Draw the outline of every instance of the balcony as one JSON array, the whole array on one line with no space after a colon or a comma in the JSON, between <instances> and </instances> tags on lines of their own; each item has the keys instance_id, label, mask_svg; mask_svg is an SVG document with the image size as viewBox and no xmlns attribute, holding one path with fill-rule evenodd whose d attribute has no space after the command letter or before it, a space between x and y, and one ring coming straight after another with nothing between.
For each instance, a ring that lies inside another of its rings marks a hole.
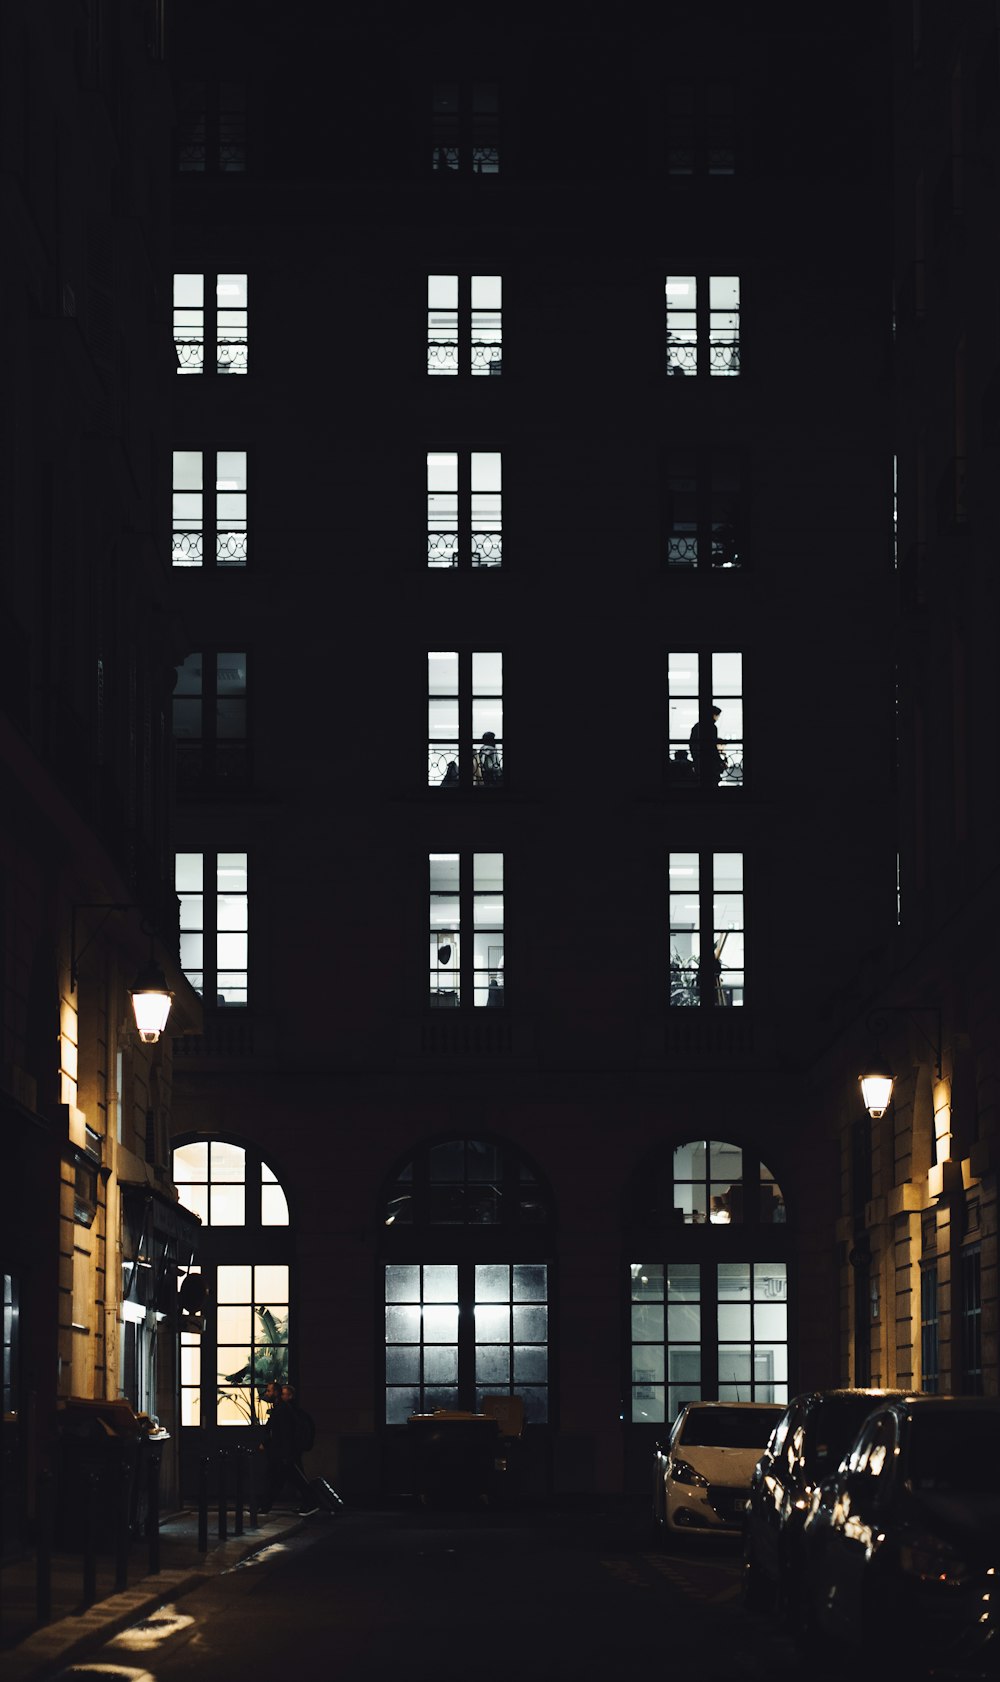
<instances>
[{"instance_id":1,"label":"balcony","mask_svg":"<svg viewBox=\"0 0 1000 1682\"><path fill-rule=\"evenodd\" d=\"M708 791L715 788L728 788L743 787L743 742L719 739L718 748L721 761L718 774L715 778L708 772L700 773L692 758L688 738L670 740L666 770L667 785L671 792L681 789Z\"/></svg>"},{"instance_id":2,"label":"balcony","mask_svg":"<svg viewBox=\"0 0 1000 1682\"><path fill-rule=\"evenodd\" d=\"M501 787L503 782L502 741L496 740L492 746L481 744L468 757L460 753L458 742L452 741L432 741L428 745L428 787Z\"/></svg>"},{"instance_id":3,"label":"balcony","mask_svg":"<svg viewBox=\"0 0 1000 1682\"><path fill-rule=\"evenodd\" d=\"M429 567L458 567L463 559L463 547L472 567L499 567L502 563L502 533L500 529L474 531L469 539L461 541L458 531L428 531L427 563Z\"/></svg>"}]
</instances>

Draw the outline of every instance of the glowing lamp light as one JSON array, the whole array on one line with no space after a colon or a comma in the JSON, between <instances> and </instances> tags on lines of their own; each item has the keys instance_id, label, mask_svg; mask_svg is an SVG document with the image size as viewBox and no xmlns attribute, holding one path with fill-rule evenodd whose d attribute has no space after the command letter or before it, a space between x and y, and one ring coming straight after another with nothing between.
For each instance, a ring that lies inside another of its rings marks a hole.
<instances>
[{"instance_id":1,"label":"glowing lamp light","mask_svg":"<svg viewBox=\"0 0 1000 1682\"><path fill-rule=\"evenodd\" d=\"M859 1077L863 1102L872 1120L880 1119L885 1113L891 1098L894 1081L894 1076L886 1063L877 1061L865 1074Z\"/></svg>"},{"instance_id":2,"label":"glowing lamp light","mask_svg":"<svg viewBox=\"0 0 1000 1682\"><path fill-rule=\"evenodd\" d=\"M138 976L133 986L129 989L138 1032L141 1040L148 1044L155 1044L166 1027L174 995L168 990L165 975L152 958Z\"/></svg>"}]
</instances>

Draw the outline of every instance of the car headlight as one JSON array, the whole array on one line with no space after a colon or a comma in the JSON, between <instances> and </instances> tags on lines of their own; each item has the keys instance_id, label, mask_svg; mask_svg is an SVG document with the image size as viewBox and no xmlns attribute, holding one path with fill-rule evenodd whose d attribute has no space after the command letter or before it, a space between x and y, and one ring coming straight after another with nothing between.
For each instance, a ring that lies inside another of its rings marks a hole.
<instances>
[{"instance_id":1,"label":"car headlight","mask_svg":"<svg viewBox=\"0 0 1000 1682\"><path fill-rule=\"evenodd\" d=\"M911 1542L900 1547L899 1560L901 1570L907 1575L918 1579L923 1582L936 1582L950 1586L959 1586L966 1580L968 1567L941 1539L930 1536L915 1536Z\"/></svg>"},{"instance_id":2,"label":"car headlight","mask_svg":"<svg viewBox=\"0 0 1000 1682\"><path fill-rule=\"evenodd\" d=\"M684 1460L674 1458L670 1465L669 1475L673 1481L683 1484L704 1488L709 1488L709 1480Z\"/></svg>"}]
</instances>

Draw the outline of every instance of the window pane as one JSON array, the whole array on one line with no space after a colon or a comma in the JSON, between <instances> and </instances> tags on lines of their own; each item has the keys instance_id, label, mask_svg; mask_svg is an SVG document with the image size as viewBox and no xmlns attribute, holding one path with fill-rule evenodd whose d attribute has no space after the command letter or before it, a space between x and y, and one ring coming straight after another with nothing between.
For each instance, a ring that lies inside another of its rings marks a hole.
<instances>
[{"instance_id":1,"label":"window pane","mask_svg":"<svg viewBox=\"0 0 1000 1682\"><path fill-rule=\"evenodd\" d=\"M385 1270L385 1302L420 1302L420 1267L415 1264L387 1264Z\"/></svg>"},{"instance_id":2,"label":"window pane","mask_svg":"<svg viewBox=\"0 0 1000 1682\"><path fill-rule=\"evenodd\" d=\"M664 1295L664 1273L663 1264L638 1263L631 1265L631 1295L633 1301L653 1300L662 1302Z\"/></svg>"},{"instance_id":3,"label":"window pane","mask_svg":"<svg viewBox=\"0 0 1000 1682\"><path fill-rule=\"evenodd\" d=\"M428 1303L456 1302L458 1294L457 1267L452 1264L436 1264L424 1266L424 1301Z\"/></svg>"},{"instance_id":4,"label":"window pane","mask_svg":"<svg viewBox=\"0 0 1000 1682\"><path fill-rule=\"evenodd\" d=\"M662 1304L633 1304L631 1310L631 1334L633 1342L652 1342L662 1343L664 1336L664 1310Z\"/></svg>"},{"instance_id":5,"label":"window pane","mask_svg":"<svg viewBox=\"0 0 1000 1682\"><path fill-rule=\"evenodd\" d=\"M385 1334L387 1343L397 1343L401 1342L416 1343L420 1342L421 1310L416 1306L387 1306L385 1314Z\"/></svg>"},{"instance_id":6,"label":"window pane","mask_svg":"<svg viewBox=\"0 0 1000 1682\"><path fill-rule=\"evenodd\" d=\"M543 1301L547 1299L547 1267L543 1264L515 1264L513 1270L513 1301Z\"/></svg>"},{"instance_id":7,"label":"window pane","mask_svg":"<svg viewBox=\"0 0 1000 1682\"><path fill-rule=\"evenodd\" d=\"M287 1201L284 1191L279 1185L267 1183L261 1185L261 1223L265 1226L286 1226L290 1223Z\"/></svg>"},{"instance_id":8,"label":"window pane","mask_svg":"<svg viewBox=\"0 0 1000 1682\"><path fill-rule=\"evenodd\" d=\"M173 1179L178 1186L207 1181L208 1175L208 1142L200 1141L176 1147L173 1153Z\"/></svg>"},{"instance_id":9,"label":"window pane","mask_svg":"<svg viewBox=\"0 0 1000 1682\"><path fill-rule=\"evenodd\" d=\"M425 1348L423 1359L423 1375L425 1384L453 1384L458 1382L458 1347L443 1345Z\"/></svg>"},{"instance_id":10,"label":"window pane","mask_svg":"<svg viewBox=\"0 0 1000 1682\"><path fill-rule=\"evenodd\" d=\"M504 1263L477 1264L475 1270L475 1294L477 1303L492 1302L506 1302L510 1300L510 1267Z\"/></svg>"},{"instance_id":11,"label":"window pane","mask_svg":"<svg viewBox=\"0 0 1000 1682\"><path fill-rule=\"evenodd\" d=\"M287 1303L289 1295L289 1269L287 1265L271 1264L265 1264L254 1267L254 1281L257 1304L268 1304L272 1306L281 1303Z\"/></svg>"},{"instance_id":12,"label":"window pane","mask_svg":"<svg viewBox=\"0 0 1000 1682\"><path fill-rule=\"evenodd\" d=\"M251 1279L251 1266L220 1264L217 1270L216 1283L216 1294L218 1303L247 1303L252 1300Z\"/></svg>"},{"instance_id":13,"label":"window pane","mask_svg":"<svg viewBox=\"0 0 1000 1682\"><path fill-rule=\"evenodd\" d=\"M211 1167L211 1177L214 1182L242 1183L246 1176L246 1153L242 1147L218 1141L212 1141L210 1157Z\"/></svg>"},{"instance_id":14,"label":"window pane","mask_svg":"<svg viewBox=\"0 0 1000 1682\"><path fill-rule=\"evenodd\" d=\"M213 1185L210 1198L211 1226L243 1226L245 1222L245 1190L243 1186L229 1185Z\"/></svg>"},{"instance_id":15,"label":"window pane","mask_svg":"<svg viewBox=\"0 0 1000 1682\"><path fill-rule=\"evenodd\" d=\"M458 1324L458 1307L449 1305L428 1307L423 1308L423 1329L424 1341L428 1343L453 1343L457 1340Z\"/></svg>"},{"instance_id":16,"label":"window pane","mask_svg":"<svg viewBox=\"0 0 1000 1682\"><path fill-rule=\"evenodd\" d=\"M475 1311L476 1342L490 1343L504 1340L509 1341L511 1334L511 1312L508 1306L486 1305L477 1303Z\"/></svg>"}]
</instances>

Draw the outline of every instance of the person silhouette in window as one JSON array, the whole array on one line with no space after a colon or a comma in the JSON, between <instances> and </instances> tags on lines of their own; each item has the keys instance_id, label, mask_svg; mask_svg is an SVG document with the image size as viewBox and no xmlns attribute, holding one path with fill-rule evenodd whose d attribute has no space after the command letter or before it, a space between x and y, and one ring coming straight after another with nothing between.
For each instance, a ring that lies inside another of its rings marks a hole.
<instances>
[{"instance_id":1,"label":"person silhouette in window","mask_svg":"<svg viewBox=\"0 0 1000 1682\"><path fill-rule=\"evenodd\" d=\"M502 781L502 770L494 732L488 730L482 733L480 748L475 756L474 771L474 782L486 786L498 786Z\"/></svg>"},{"instance_id":2,"label":"person silhouette in window","mask_svg":"<svg viewBox=\"0 0 1000 1682\"><path fill-rule=\"evenodd\" d=\"M719 746L717 722L722 710L716 705L712 705L712 722L706 729L704 745L701 738L700 721L694 724L689 737L689 748L697 779L707 786L717 786L728 761Z\"/></svg>"}]
</instances>

